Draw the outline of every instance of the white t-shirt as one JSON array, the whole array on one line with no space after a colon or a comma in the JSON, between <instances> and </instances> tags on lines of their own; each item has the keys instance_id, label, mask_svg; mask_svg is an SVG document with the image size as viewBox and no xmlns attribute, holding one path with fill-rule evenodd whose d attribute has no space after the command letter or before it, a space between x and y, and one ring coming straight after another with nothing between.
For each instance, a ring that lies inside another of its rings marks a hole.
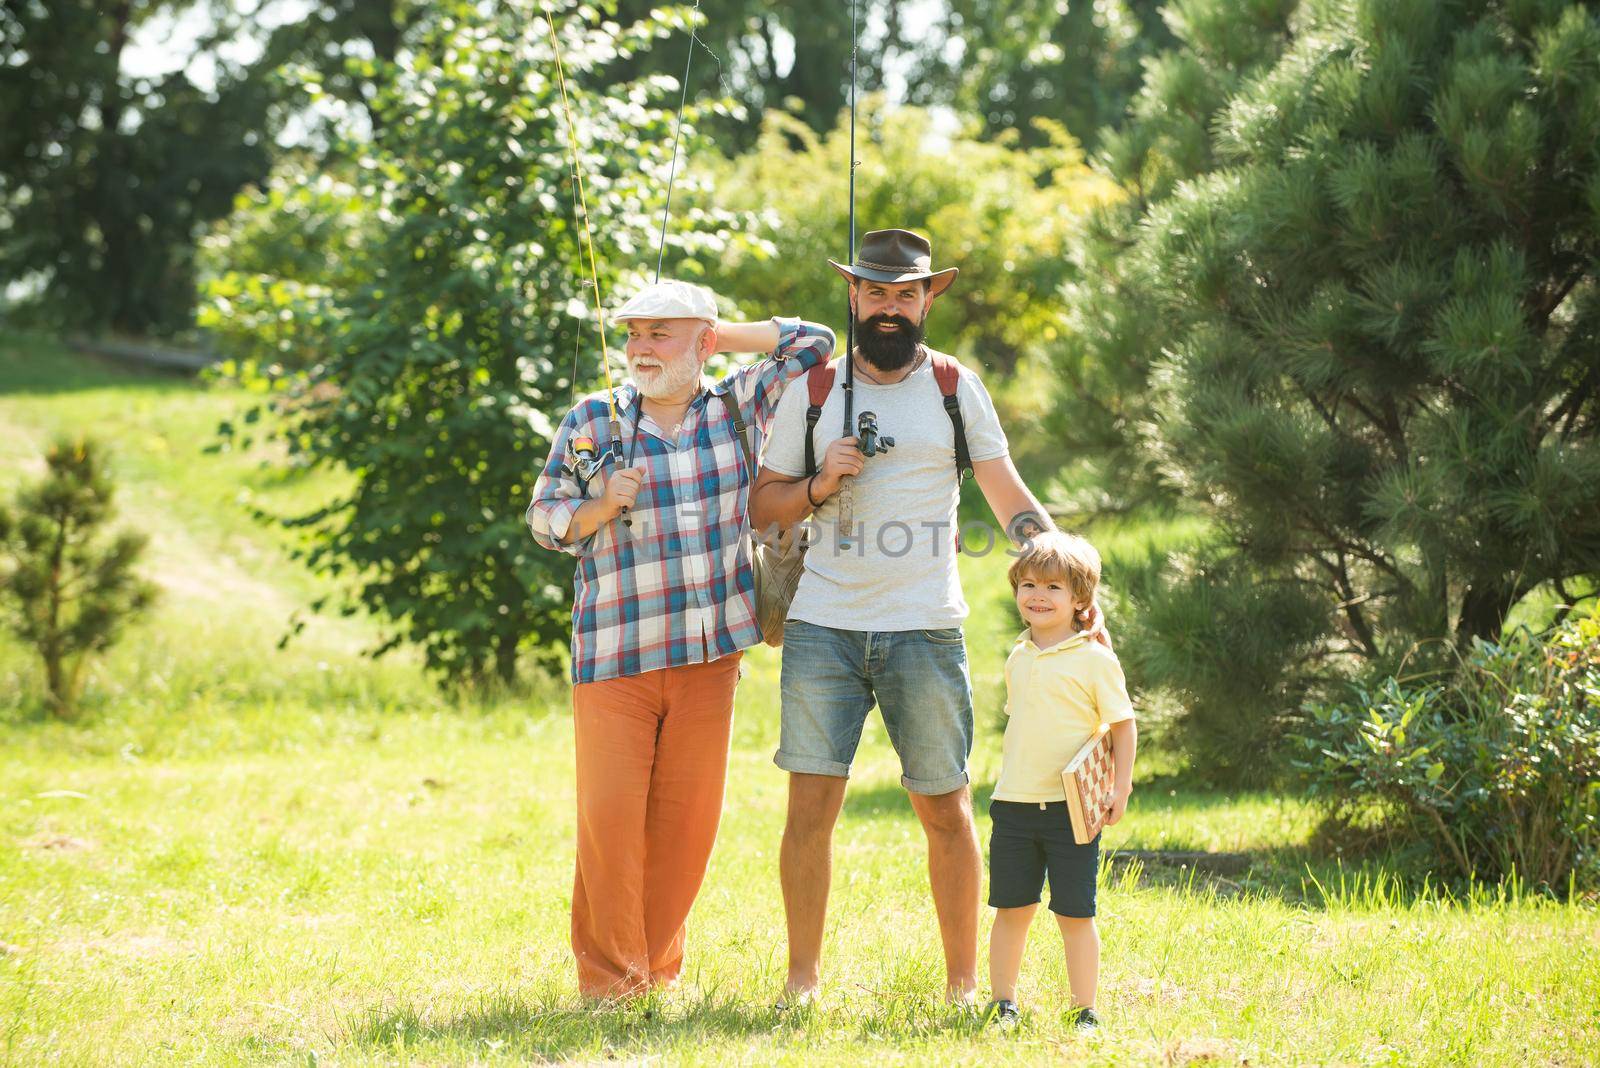
<instances>
[{"instance_id":1,"label":"white t-shirt","mask_svg":"<svg viewBox=\"0 0 1600 1068\"><path fill-rule=\"evenodd\" d=\"M880 433L896 442L888 452L867 458L863 473L850 480L813 515L814 533L789 618L840 629L883 632L958 627L968 614L956 567L956 522L959 486L954 457L954 432L932 369L932 351L919 367L899 383L874 385L858 375L854 384L854 413L875 412ZM805 414L809 404L807 382L801 378L786 391L776 411L763 458L763 467L788 477L804 475ZM972 462L1005 457L1009 447L990 398L976 374L962 366L957 393ZM843 436L843 364L835 368L833 387L814 430L815 460L820 469L829 443ZM847 494L852 497L851 530L858 532L849 549L841 548L841 515ZM967 544L979 549L987 538L974 534ZM995 532L995 552L1006 547L1003 533Z\"/></svg>"}]
</instances>

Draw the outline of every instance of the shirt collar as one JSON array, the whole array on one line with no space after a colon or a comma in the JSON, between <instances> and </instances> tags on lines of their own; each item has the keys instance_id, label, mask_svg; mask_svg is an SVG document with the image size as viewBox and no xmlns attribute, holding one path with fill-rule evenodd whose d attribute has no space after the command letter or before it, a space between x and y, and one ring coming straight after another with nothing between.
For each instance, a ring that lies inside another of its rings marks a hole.
<instances>
[{"instance_id":1,"label":"shirt collar","mask_svg":"<svg viewBox=\"0 0 1600 1068\"><path fill-rule=\"evenodd\" d=\"M631 382L625 382L613 389L612 399L619 414L628 412L637 404L642 405L642 396Z\"/></svg>"},{"instance_id":2,"label":"shirt collar","mask_svg":"<svg viewBox=\"0 0 1600 1068\"><path fill-rule=\"evenodd\" d=\"M1029 630L1025 630L1017 637L1014 647L1021 647L1041 655L1047 655L1060 651L1064 651L1081 647L1091 640L1088 634L1083 632L1075 633L1062 641L1048 648L1042 649L1034 643Z\"/></svg>"}]
</instances>

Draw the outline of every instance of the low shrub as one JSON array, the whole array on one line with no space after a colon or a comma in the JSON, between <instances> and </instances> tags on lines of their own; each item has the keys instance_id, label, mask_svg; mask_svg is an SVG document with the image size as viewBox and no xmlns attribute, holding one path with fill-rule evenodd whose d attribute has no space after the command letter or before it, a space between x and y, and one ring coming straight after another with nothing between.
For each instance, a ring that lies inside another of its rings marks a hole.
<instances>
[{"instance_id":1,"label":"low shrub","mask_svg":"<svg viewBox=\"0 0 1600 1068\"><path fill-rule=\"evenodd\" d=\"M1430 844L1440 864L1464 877L1499 879L1515 876L1532 885L1564 889L1576 884L1594 885L1600 875L1600 614L1571 618L1543 637L1521 628L1497 644L1478 641L1447 680L1415 682L1389 677L1372 687L1357 687L1348 702L1307 704L1296 738L1301 747L1296 763L1336 820L1375 808L1386 831Z\"/></svg>"}]
</instances>

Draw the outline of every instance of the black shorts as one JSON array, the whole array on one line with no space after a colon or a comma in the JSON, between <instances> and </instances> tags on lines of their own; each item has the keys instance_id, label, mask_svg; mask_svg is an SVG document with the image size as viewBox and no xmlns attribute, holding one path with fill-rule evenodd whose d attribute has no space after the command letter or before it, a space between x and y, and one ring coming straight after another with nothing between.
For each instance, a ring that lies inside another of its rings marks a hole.
<instances>
[{"instance_id":1,"label":"black shorts","mask_svg":"<svg viewBox=\"0 0 1600 1068\"><path fill-rule=\"evenodd\" d=\"M1018 908L1039 903L1047 873L1051 892L1050 911L1065 917L1084 918L1094 917L1100 835L1088 844L1076 844L1066 801L1045 804L994 800L990 804L992 827L990 846L990 892L988 904L995 908Z\"/></svg>"}]
</instances>

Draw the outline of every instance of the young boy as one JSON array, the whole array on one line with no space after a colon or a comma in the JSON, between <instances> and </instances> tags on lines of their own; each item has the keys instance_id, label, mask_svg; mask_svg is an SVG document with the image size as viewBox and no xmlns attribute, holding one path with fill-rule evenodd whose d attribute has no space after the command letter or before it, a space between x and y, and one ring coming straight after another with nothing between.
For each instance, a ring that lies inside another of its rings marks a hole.
<instances>
[{"instance_id":1,"label":"young boy","mask_svg":"<svg viewBox=\"0 0 1600 1068\"><path fill-rule=\"evenodd\" d=\"M1079 629L1080 614L1093 603L1102 568L1098 552L1083 538L1052 531L1036 535L1008 573L1027 632L1019 637L1006 663L1007 715L1002 767L991 805L990 906L997 909L990 942L991 1015L1007 1029L1019 1020L1015 989L1028 931L1048 873L1051 906L1062 934L1077 1028L1098 1027L1094 1010L1100 946L1094 919L1099 838L1083 846L1075 843L1062 780L1063 768L1103 722L1110 725L1115 764L1115 793L1107 824L1119 822L1129 800L1137 732L1122 670L1114 654Z\"/></svg>"}]
</instances>

